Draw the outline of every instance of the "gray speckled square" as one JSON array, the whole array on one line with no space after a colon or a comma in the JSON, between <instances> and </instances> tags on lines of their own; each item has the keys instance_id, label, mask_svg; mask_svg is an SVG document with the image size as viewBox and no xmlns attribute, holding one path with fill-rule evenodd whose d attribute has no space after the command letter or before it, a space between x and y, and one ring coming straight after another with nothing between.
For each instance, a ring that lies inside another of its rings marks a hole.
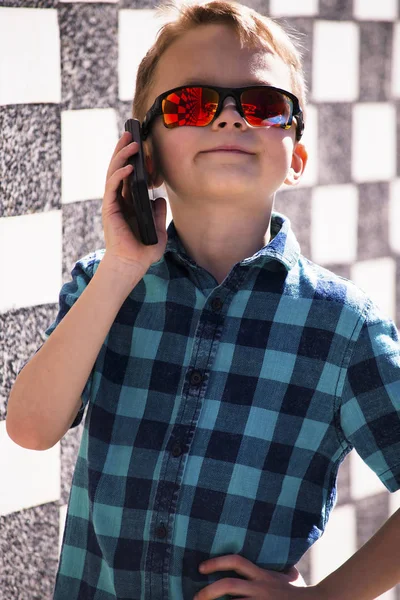
<instances>
[{"instance_id":1,"label":"gray speckled square","mask_svg":"<svg viewBox=\"0 0 400 600\"><path fill-rule=\"evenodd\" d=\"M319 184L325 185L350 183L352 181L351 170L352 136L352 105L349 103L326 103L318 106L318 162Z\"/></svg>"},{"instance_id":2,"label":"gray speckled square","mask_svg":"<svg viewBox=\"0 0 400 600\"><path fill-rule=\"evenodd\" d=\"M350 279L351 266L349 264L345 264L341 263L337 264L332 263L328 266L324 265L324 269L325 268L334 273L334 274L347 279Z\"/></svg>"},{"instance_id":3,"label":"gray speckled square","mask_svg":"<svg viewBox=\"0 0 400 600\"><path fill-rule=\"evenodd\" d=\"M319 9L318 18L324 18L332 20L344 20L351 19L353 15L353 0L319 0Z\"/></svg>"},{"instance_id":4,"label":"gray speckled square","mask_svg":"<svg viewBox=\"0 0 400 600\"><path fill-rule=\"evenodd\" d=\"M270 4L269 0L240 0L241 4L245 5L255 10L261 14L267 16L269 16Z\"/></svg>"},{"instance_id":5,"label":"gray speckled square","mask_svg":"<svg viewBox=\"0 0 400 600\"><path fill-rule=\"evenodd\" d=\"M119 8L132 8L145 9L154 8L160 4L162 0L119 0Z\"/></svg>"},{"instance_id":6,"label":"gray speckled square","mask_svg":"<svg viewBox=\"0 0 400 600\"><path fill-rule=\"evenodd\" d=\"M277 192L274 205L274 209L284 214L290 219L292 228L300 245L301 253L308 258L311 256L310 238L311 218L311 188L304 187L291 190L281 190Z\"/></svg>"},{"instance_id":7,"label":"gray speckled square","mask_svg":"<svg viewBox=\"0 0 400 600\"><path fill-rule=\"evenodd\" d=\"M51 210L59 209L61 205L61 152L60 109L59 105L46 104L3 105L0 110L0 217L15 216Z\"/></svg>"},{"instance_id":8,"label":"gray speckled square","mask_svg":"<svg viewBox=\"0 0 400 600\"><path fill-rule=\"evenodd\" d=\"M4 517L0 517L0 599L5 600L52 600L54 585L58 562L59 525L59 508L56 502L43 505L13 513Z\"/></svg>"},{"instance_id":9,"label":"gray speckled square","mask_svg":"<svg viewBox=\"0 0 400 600\"><path fill-rule=\"evenodd\" d=\"M55 8L59 5L59 0L2 0L1 6L13 7L36 8Z\"/></svg>"},{"instance_id":10,"label":"gray speckled square","mask_svg":"<svg viewBox=\"0 0 400 600\"><path fill-rule=\"evenodd\" d=\"M357 507L356 516L357 522L357 549L367 542L389 517L389 496L388 492L384 491L381 493L377 494L357 500Z\"/></svg>"},{"instance_id":11,"label":"gray speckled square","mask_svg":"<svg viewBox=\"0 0 400 600\"><path fill-rule=\"evenodd\" d=\"M10 392L18 373L25 363L30 359L45 340L44 333L48 326L53 322L58 311L56 305L50 304L10 311L4 314L0 314L0 347L2 351L0 355L0 419L4 419L6 414L6 406Z\"/></svg>"},{"instance_id":12,"label":"gray speckled square","mask_svg":"<svg viewBox=\"0 0 400 600\"><path fill-rule=\"evenodd\" d=\"M386 182L375 182L369 183L359 184L358 237L358 244L357 255L360 260L387 256L391 253L388 240L389 198L389 184Z\"/></svg>"},{"instance_id":13,"label":"gray speckled square","mask_svg":"<svg viewBox=\"0 0 400 600\"><path fill-rule=\"evenodd\" d=\"M67 3L58 6L58 19L60 31L61 49L62 97L63 109L104 108L113 107L117 101L118 89L118 5Z\"/></svg>"},{"instance_id":14,"label":"gray speckled square","mask_svg":"<svg viewBox=\"0 0 400 600\"><path fill-rule=\"evenodd\" d=\"M391 68L391 60L393 36L393 23L385 22L368 22L360 22L360 101L386 101L391 99L391 81L392 77Z\"/></svg>"},{"instance_id":15,"label":"gray speckled square","mask_svg":"<svg viewBox=\"0 0 400 600\"><path fill-rule=\"evenodd\" d=\"M102 200L90 200L63 205L63 257L62 278L63 282L71 281L71 272L77 260L96 249L105 248L105 244L102 225L101 212Z\"/></svg>"},{"instance_id":16,"label":"gray speckled square","mask_svg":"<svg viewBox=\"0 0 400 600\"><path fill-rule=\"evenodd\" d=\"M291 28L294 29L293 33L300 47L305 78L307 89L312 91L312 60L313 38L314 19L303 17L288 17L286 18L281 18L276 20L283 25L285 29L289 26L289 33L291 33Z\"/></svg>"}]
</instances>

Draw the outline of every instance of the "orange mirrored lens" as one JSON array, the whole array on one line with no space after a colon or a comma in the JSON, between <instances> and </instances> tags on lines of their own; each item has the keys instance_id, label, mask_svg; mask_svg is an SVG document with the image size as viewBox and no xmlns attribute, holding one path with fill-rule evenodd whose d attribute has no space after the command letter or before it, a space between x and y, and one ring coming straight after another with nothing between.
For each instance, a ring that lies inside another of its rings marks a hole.
<instances>
[{"instance_id":1,"label":"orange mirrored lens","mask_svg":"<svg viewBox=\"0 0 400 600\"><path fill-rule=\"evenodd\" d=\"M248 123L253 126L284 126L287 124L293 109L293 105L290 98L281 93L266 89L258 89L253 90L249 90L241 94L241 100L244 114Z\"/></svg>"},{"instance_id":2,"label":"orange mirrored lens","mask_svg":"<svg viewBox=\"0 0 400 600\"><path fill-rule=\"evenodd\" d=\"M187 87L170 94L162 101L162 109L164 117L164 122L167 127L171 128L185 125L204 126L209 124L212 120L217 109L219 96L217 92L209 88L193 87Z\"/></svg>"}]
</instances>

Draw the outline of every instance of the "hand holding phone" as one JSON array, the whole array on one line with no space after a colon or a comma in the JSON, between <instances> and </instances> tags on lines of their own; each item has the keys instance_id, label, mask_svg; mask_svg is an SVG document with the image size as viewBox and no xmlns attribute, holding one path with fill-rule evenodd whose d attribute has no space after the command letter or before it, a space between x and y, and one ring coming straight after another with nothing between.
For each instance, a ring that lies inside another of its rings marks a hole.
<instances>
[{"instance_id":1,"label":"hand holding phone","mask_svg":"<svg viewBox=\"0 0 400 600\"><path fill-rule=\"evenodd\" d=\"M138 271L143 274L147 271L149 267L163 256L168 238L166 228L167 206L165 198L159 197L151 202L152 218L158 239L158 243L146 245L142 241L128 184L130 176L133 172L134 168L130 159L139 152L139 144L132 141L132 134L126 130L120 138L114 150L107 172L102 207L102 220L106 249L106 254L118 268L118 272L125 273L129 276L131 270L137 275Z\"/></svg>"}]
</instances>

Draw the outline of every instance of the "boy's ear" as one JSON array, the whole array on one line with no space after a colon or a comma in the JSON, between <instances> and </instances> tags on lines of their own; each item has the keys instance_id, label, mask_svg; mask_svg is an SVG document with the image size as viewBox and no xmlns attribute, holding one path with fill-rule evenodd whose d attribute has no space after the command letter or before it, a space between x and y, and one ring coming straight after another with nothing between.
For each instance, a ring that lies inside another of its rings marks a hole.
<instances>
[{"instance_id":1,"label":"boy's ear","mask_svg":"<svg viewBox=\"0 0 400 600\"><path fill-rule=\"evenodd\" d=\"M297 185L303 173L307 163L308 158L308 154L305 145L300 142L297 142L294 148L292 156L292 162L286 178L284 183L291 186Z\"/></svg>"}]
</instances>

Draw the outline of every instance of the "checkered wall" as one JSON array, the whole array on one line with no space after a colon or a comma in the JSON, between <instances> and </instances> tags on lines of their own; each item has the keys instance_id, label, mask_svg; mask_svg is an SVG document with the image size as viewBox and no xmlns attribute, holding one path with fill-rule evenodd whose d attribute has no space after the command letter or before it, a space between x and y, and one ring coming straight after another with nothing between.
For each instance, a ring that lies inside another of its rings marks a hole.
<instances>
[{"instance_id":1,"label":"checkered wall","mask_svg":"<svg viewBox=\"0 0 400 600\"><path fill-rule=\"evenodd\" d=\"M0 457L0 600L51 599L73 470L83 425L69 432L54 448L44 452L27 451L14 444L6 435L5 420L8 396L18 370L44 340L44 331L56 316L59 290L78 258L104 244L101 222L101 204L108 162L130 112L137 66L161 23L154 21L152 0L91 1L39 0L0 0ZM309 111L304 140L311 156L303 181L296 189L282 189L277 195L276 208L290 217L305 256L356 282L400 324L400 167L400 61L400 0L248 0L246 4L293 26L301 32L309 94ZM300 568L309 584L320 579L347 559L400 505L400 493L390 495L353 451L340 468L338 502L324 535L301 561ZM391 590L383 596L387 600L400 600L400 590Z\"/></svg>"}]
</instances>

